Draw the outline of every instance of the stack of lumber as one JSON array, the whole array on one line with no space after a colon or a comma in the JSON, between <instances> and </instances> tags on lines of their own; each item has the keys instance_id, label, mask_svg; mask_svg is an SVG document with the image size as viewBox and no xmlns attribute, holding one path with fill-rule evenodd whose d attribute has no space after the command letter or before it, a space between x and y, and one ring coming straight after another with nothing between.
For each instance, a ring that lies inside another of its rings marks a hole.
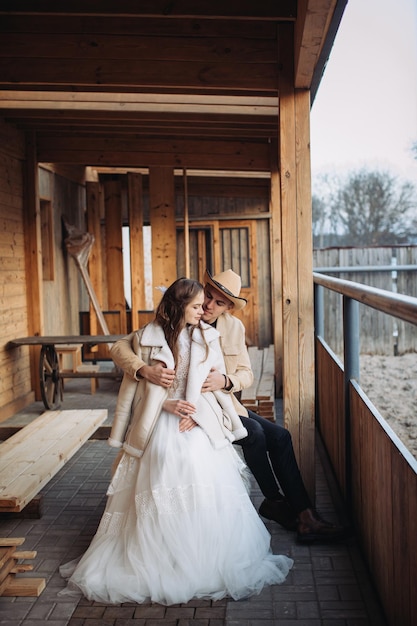
<instances>
[{"instance_id":1,"label":"stack of lumber","mask_svg":"<svg viewBox=\"0 0 417 626\"><path fill-rule=\"evenodd\" d=\"M0 538L0 596L28 596L35 597L39 596L45 587L45 578L23 577L19 577L18 574L33 570L33 565L23 563L22 561L35 558L37 551L17 551L16 547L21 545L26 540L23 538Z\"/></svg>"},{"instance_id":2,"label":"stack of lumber","mask_svg":"<svg viewBox=\"0 0 417 626\"><path fill-rule=\"evenodd\" d=\"M248 409L253 411L259 415L275 422L275 373L274 346L271 345L266 348L249 347L248 350L254 376L253 384L249 388L242 390L241 403Z\"/></svg>"}]
</instances>

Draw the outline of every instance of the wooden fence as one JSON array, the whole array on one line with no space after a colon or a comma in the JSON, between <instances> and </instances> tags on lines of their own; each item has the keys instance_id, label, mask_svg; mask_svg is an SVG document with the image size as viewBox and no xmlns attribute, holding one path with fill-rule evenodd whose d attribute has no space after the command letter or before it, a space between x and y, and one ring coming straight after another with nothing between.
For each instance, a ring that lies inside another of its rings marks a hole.
<instances>
[{"instance_id":1,"label":"wooden fence","mask_svg":"<svg viewBox=\"0 0 417 626\"><path fill-rule=\"evenodd\" d=\"M324 271L327 275L410 296L417 297L417 246L390 246L388 247L351 248L338 248L318 249L314 251L314 271ZM364 354L372 354L391 355L417 351L417 327L408 323L361 304L360 309L360 327L361 331L360 352ZM335 353L339 355L343 353L343 323L342 298L340 294L327 290L325 294L324 307L325 340ZM386 269L392 266L392 270Z\"/></svg>"},{"instance_id":2,"label":"wooden fence","mask_svg":"<svg viewBox=\"0 0 417 626\"><path fill-rule=\"evenodd\" d=\"M353 363L352 354L342 363L320 335L322 325L319 312L316 308L317 329L316 334L316 407L317 423L348 511L379 595L389 626L415 626L417 622L417 596L416 592L417 568L417 536L415 525L417 514L417 462L364 393L352 372L359 371L359 363ZM409 323L417 324L417 299L411 297L387 294L381 291L370 290L363 286L316 273L313 278L316 285L336 292L348 300L363 303ZM349 345L349 327L355 328L347 314L346 319L346 338Z\"/></svg>"}]
</instances>

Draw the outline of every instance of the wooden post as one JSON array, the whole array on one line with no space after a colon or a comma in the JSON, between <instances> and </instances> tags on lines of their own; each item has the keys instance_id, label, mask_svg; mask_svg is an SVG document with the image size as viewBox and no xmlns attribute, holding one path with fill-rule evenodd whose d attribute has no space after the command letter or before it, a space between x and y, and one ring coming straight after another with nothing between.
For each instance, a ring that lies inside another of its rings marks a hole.
<instances>
[{"instance_id":1,"label":"wooden post","mask_svg":"<svg viewBox=\"0 0 417 626\"><path fill-rule=\"evenodd\" d=\"M26 267L25 271L26 279L28 313L28 335L44 335L43 321L44 317L43 312L42 261L41 226L38 174L38 164L36 154L36 133L27 133L26 138L25 188L24 229L26 255L25 259ZM35 392L35 400L41 400L39 372L40 346L32 346L30 350L31 387Z\"/></svg>"},{"instance_id":2,"label":"wooden post","mask_svg":"<svg viewBox=\"0 0 417 626\"><path fill-rule=\"evenodd\" d=\"M152 275L153 291L152 296L156 307L159 302L161 294L157 287L167 287L177 278L176 255L175 193L174 184L174 172L172 168L166 167L151 167L149 173L150 199L150 219L152 234Z\"/></svg>"},{"instance_id":3,"label":"wooden post","mask_svg":"<svg viewBox=\"0 0 417 626\"><path fill-rule=\"evenodd\" d=\"M145 280L143 232L143 198L142 175L138 174L128 173L127 177L128 185L128 204L129 226L130 250L131 288L131 302L132 330L136 330L140 327L139 310L145 308Z\"/></svg>"},{"instance_id":4,"label":"wooden post","mask_svg":"<svg viewBox=\"0 0 417 626\"><path fill-rule=\"evenodd\" d=\"M187 173L186 168L183 168L184 197L184 256L185 276L189 278L190 276L190 248L189 225L188 200L188 190Z\"/></svg>"},{"instance_id":5,"label":"wooden post","mask_svg":"<svg viewBox=\"0 0 417 626\"><path fill-rule=\"evenodd\" d=\"M291 433L301 472L310 496L314 502L315 486L314 455L314 353L313 349L314 333L312 265L311 181L310 176L309 133L309 92L294 90L293 53L293 24L282 24L279 31L279 167L280 171L282 247L282 286L284 423ZM307 123L302 119L307 116Z\"/></svg>"},{"instance_id":6,"label":"wooden post","mask_svg":"<svg viewBox=\"0 0 417 626\"><path fill-rule=\"evenodd\" d=\"M101 187L98 182L86 182L86 189L87 211L87 226L88 232L94 236L94 243L90 253L88 267L92 285L98 301L100 308L103 309L103 272L102 253L101 230L101 207L103 200L103 195ZM90 302L90 335L100 334L98 320L94 306ZM94 346L91 351L97 351L97 346Z\"/></svg>"},{"instance_id":7,"label":"wooden post","mask_svg":"<svg viewBox=\"0 0 417 626\"><path fill-rule=\"evenodd\" d=\"M315 366L314 343L314 298L313 265L312 208L310 155L310 92L306 90L295 90L295 114L297 182L297 211L298 257L299 311L298 315L299 323L298 340L299 344L300 398L300 411L299 415L300 425L300 448L301 470L306 482L310 494L314 495L315 489L314 473L315 461Z\"/></svg>"},{"instance_id":8,"label":"wooden post","mask_svg":"<svg viewBox=\"0 0 417 626\"><path fill-rule=\"evenodd\" d=\"M122 213L121 190L120 180L114 181L107 181L104 183L105 197L105 219L106 241L106 264L107 269L108 305L109 310L115 311L119 311L120 317L120 325L119 332L122 334L127 332L126 313L126 304L124 290L124 286L122 230Z\"/></svg>"},{"instance_id":9,"label":"wooden post","mask_svg":"<svg viewBox=\"0 0 417 626\"><path fill-rule=\"evenodd\" d=\"M277 396L282 392L282 369L283 365L282 361L283 349L282 290L282 247L281 224L281 207L280 178L278 166L278 147L276 142L271 143L271 184L270 207L271 218L270 225L271 253L271 275L272 297L274 317L273 318L273 334L275 366L275 382Z\"/></svg>"}]
</instances>

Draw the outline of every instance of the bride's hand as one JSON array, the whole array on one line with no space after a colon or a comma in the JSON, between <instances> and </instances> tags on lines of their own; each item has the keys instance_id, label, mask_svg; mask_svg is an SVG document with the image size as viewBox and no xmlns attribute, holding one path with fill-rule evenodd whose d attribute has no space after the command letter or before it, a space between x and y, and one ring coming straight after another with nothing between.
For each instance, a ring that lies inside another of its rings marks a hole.
<instances>
[{"instance_id":1,"label":"bride's hand","mask_svg":"<svg viewBox=\"0 0 417 626\"><path fill-rule=\"evenodd\" d=\"M182 432L186 432L190 431L195 427L198 425L194 420L192 417L182 417L179 422L179 431Z\"/></svg>"},{"instance_id":2,"label":"bride's hand","mask_svg":"<svg viewBox=\"0 0 417 626\"><path fill-rule=\"evenodd\" d=\"M176 400L168 399L163 404L163 409L168 412L176 415L181 418L192 417L196 410L196 407L191 403L185 400Z\"/></svg>"}]
</instances>

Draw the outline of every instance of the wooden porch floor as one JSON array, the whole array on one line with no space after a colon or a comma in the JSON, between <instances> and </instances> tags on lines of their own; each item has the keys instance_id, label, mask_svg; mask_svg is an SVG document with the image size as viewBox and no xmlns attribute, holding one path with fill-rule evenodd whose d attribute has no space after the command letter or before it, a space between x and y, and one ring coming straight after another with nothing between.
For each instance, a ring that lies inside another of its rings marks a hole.
<instances>
[{"instance_id":1,"label":"wooden porch floor","mask_svg":"<svg viewBox=\"0 0 417 626\"><path fill-rule=\"evenodd\" d=\"M240 602L229 600L213 603L200 601L172 607L156 605L130 605L108 606L56 595L64 584L58 573L59 565L82 553L92 538L104 507L110 468L115 453L102 438L88 441L43 490L43 515L41 519L0 518L0 537L25 537L24 550L38 550L34 562L35 572L20 575L46 578L46 587L39 597L0 597L0 626L33 626L44 624L52 626L124 626L136 624L142 626L288 626L387 626L355 537L339 544L303 546L297 544L294 535L271 521L266 524L271 534L273 552L289 554L296 563L284 585L266 588L259 596ZM96 394L90 394L90 381L86 379L66 381L62 408L108 408L109 414L108 425L112 420L119 383L108 379L100 380ZM343 522L343 510L333 485L328 480L329 472L319 443L316 449L317 508L327 519ZM45 410L41 402L36 402L0 425L0 430L24 425ZM257 508L263 497L254 481L251 497ZM281 403L276 402L276 415L280 419Z\"/></svg>"}]
</instances>

